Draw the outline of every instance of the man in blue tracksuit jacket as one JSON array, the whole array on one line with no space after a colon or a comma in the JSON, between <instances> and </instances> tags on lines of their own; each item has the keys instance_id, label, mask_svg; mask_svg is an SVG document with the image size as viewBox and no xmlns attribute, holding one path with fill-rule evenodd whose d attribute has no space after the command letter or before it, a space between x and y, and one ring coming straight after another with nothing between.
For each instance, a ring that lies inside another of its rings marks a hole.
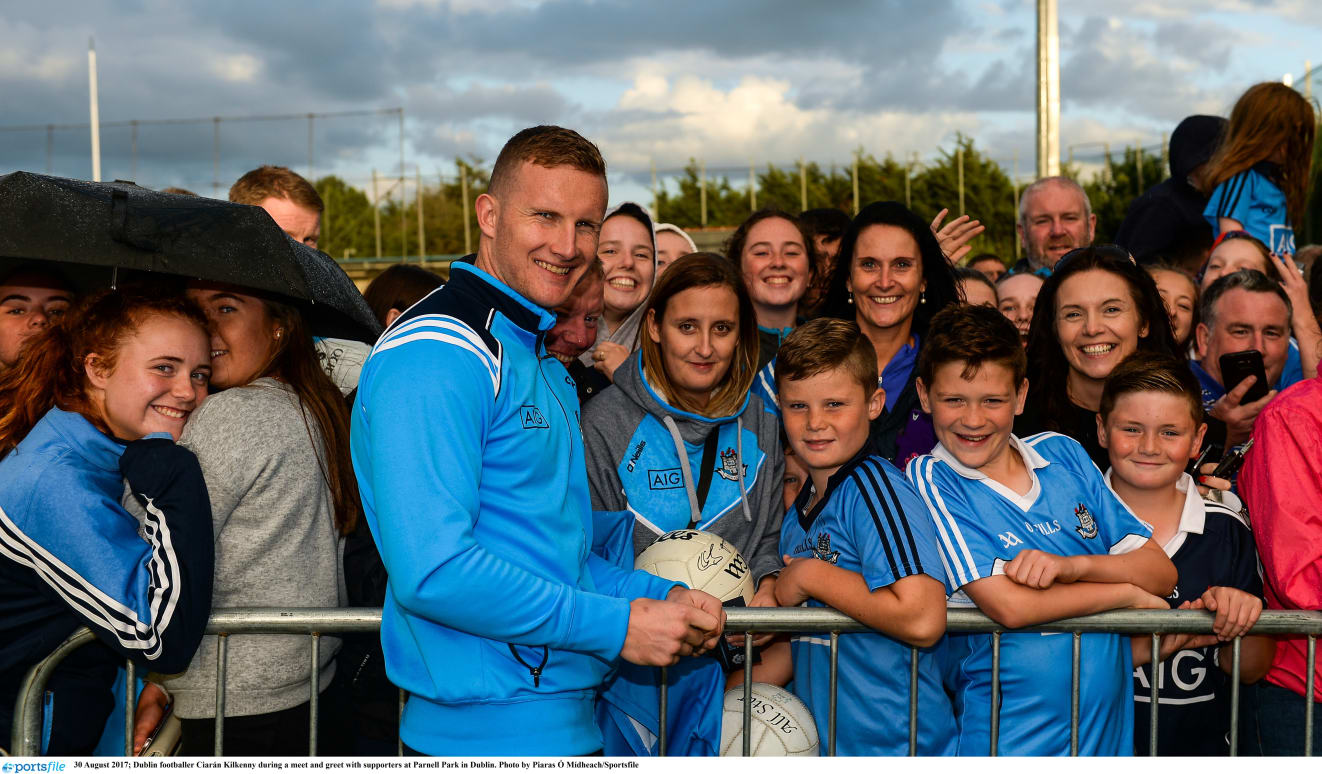
<instances>
[{"instance_id":1,"label":"man in blue tracksuit jacket","mask_svg":"<svg viewBox=\"0 0 1322 774\"><path fill-rule=\"evenodd\" d=\"M481 238L474 261L453 264L449 283L408 310L378 341L362 371L352 418L352 457L369 526L390 576L381 629L388 676L410 694L400 729L407 746L430 755L576 755L602 749L601 735L593 720L594 693L617 658L660 666L715 645L724 622L719 601L644 573L624 572L591 553L592 522L575 386L562 365L544 351L543 338L556 319L548 310L564 302L593 257L606 202L605 166L594 144L560 127L534 127L512 137L494 164L489 191L475 202Z\"/></svg>"}]
</instances>

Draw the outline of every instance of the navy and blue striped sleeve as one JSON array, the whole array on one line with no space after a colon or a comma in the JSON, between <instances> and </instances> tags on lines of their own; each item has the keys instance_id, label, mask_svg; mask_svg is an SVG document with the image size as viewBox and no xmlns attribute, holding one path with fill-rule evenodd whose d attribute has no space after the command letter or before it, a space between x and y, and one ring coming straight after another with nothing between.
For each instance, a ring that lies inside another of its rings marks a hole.
<instances>
[{"instance_id":1,"label":"navy and blue striped sleeve","mask_svg":"<svg viewBox=\"0 0 1322 774\"><path fill-rule=\"evenodd\" d=\"M185 671L201 639L210 612L214 556L210 508L205 484L195 456L167 438L150 438L129 443L120 461L121 473L146 512L142 525L114 499L85 481L78 472L67 467L51 468L41 476L21 525L0 510L0 553L35 573L42 582L41 591L66 606L113 650L161 674ZM61 498L41 497L56 488L61 489Z\"/></svg>"},{"instance_id":2,"label":"navy and blue striped sleeve","mask_svg":"<svg viewBox=\"0 0 1322 774\"><path fill-rule=\"evenodd\" d=\"M1219 236L1220 232L1219 218L1231 218L1245 225L1249 222L1251 205L1254 200L1254 185L1253 174L1250 170L1246 170L1219 184L1213 192L1204 210L1204 216L1212 226L1214 235Z\"/></svg>"},{"instance_id":3,"label":"navy and blue striped sleeve","mask_svg":"<svg viewBox=\"0 0 1322 774\"><path fill-rule=\"evenodd\" d=\"M852 509L849 520L852 530L852 538L859 555L863 576L870 589L875 591L910 575L926 574L944 583L946 579L937 554L932 525L925 508L912 488L892 465L877 457L860 463L849 476L854 489L842 506Z\"/></svg>"}]
</instances>

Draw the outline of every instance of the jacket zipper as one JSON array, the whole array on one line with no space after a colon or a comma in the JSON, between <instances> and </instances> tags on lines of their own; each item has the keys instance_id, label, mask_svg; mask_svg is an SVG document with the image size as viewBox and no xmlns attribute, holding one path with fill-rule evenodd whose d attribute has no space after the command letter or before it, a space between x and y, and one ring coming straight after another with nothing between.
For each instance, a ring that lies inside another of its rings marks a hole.
<instances>
[{"instance_id":1,"label":"jacket zipper","mask_svg":"<svg viewBox=\"0 0 1322 774\"><path fill-rule=\"evenodd\" d=\"M530 673L534 680L534 687L540 687L540 678L547 663L549 658L549 648L546 646L542 646L543 656L540 664L534 667L523 660L517 651L514 645L506 643L513 656L520 664L529 669Z\"/></svg>"}]
</instances>

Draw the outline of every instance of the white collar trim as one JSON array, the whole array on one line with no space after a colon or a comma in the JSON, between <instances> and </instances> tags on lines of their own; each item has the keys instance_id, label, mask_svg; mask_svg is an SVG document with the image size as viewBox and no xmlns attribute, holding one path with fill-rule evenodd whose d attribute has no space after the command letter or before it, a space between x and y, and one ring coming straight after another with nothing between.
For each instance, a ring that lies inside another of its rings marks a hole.
<instances>
[{"instance_id":1,"label":"white collar trim","mask_svg":"<svg viewBox=\"0 0 1322 774\"><path fill-rule=\"evenodd\" d=\"M1190 474L1184 473L1176 483L1177 490L1186 493L1177 530L1173 536L1162 547L1168 557L1173 557L1182 546L1189 534L1201 535L1205 532L1206 518L1205 504ZM1114 491L1112 484L1112 469L1108 468L1104 476L1108 487Z\"/></svg>"},{"instance_id":2,"label":"white collar trim","mask_svg":"<svg viewBox=\"0 0 1322 774\"><path fill-rule=\"evenodd\" d=\"M966 467L947 449L939 443L932 451L933 456L949 465L957 474L966 479L979 481L1026 512L1031 509L1041 493L1041 486L1035 470L1048 466L1050 462L1012 433L1009 437L1009 445L1019 453L1026 465L1032 484L1028 492L1021 495L1002 484L993 480L980 470Z\"/></svg>"}]
</instances>

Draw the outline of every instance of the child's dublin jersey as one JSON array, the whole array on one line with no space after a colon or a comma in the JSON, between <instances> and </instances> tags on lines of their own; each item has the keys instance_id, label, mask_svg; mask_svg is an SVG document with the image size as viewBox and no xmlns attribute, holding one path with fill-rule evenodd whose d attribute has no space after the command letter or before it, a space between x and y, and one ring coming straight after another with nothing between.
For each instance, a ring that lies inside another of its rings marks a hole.
<instances>
[{"instance_id":1,"label":"child's dublin jersey","mask_svg":"<svg viewBox=\"0 0 1322 774\"><path fill-rule=\"evenodd\" d=\"M1025 549L1037 549L1058 555L1121 554L1143 546L1153 531L1112 493L1081 444L1061 434L1041 433L1022 439L1010 435L1010 446L1022 456L1032 479L1031 491L1022 496L961 463L942 446L910 463L906 473L924 500L936 526L937 542L947 575L951 606L974 606L962 587L976 580L1003 573L1004 565ZM1072 634L1018 633L1001 636L1000 673L1001 697L998 754L1022 756L1068 755L1070 744ZM1133 746L1132 659L1128 639L1114 634L1086 634L1081 637L1079 724L1080 755L1131 755ZM990 633L948 636L956 713L960 720L959 755L988 755L990 747L992 638Z\"/></svg>"},{"instance_id":2,"label":"child's dublin jersey","mask_svg":"<svg viewBox=\"0 0 1322 774\"><path fill-rule=\"evenodd\" d=\"M833 475L817 504L804 512L814 487L808 481L782 523L780 551L793 557L816 558L861 575L872 592L920 572L944 582L931 523L925 516L925 507L897 468L878 456L870 456L867 446ZM908 754L911 647L882 633L841 633L838 644L836 751L839 755L904 755ZM956 733L952 707L943 689L936 652L943 644L918 652L918 725L916 754L926 756L954 754ZM815 718L823 752L827 749L829 713L830 639L829 633L804 633L793 636L794 692L806 703ZM806 606L825 607L820 601L808 599Z\"/></svg>"}]
</instances>

